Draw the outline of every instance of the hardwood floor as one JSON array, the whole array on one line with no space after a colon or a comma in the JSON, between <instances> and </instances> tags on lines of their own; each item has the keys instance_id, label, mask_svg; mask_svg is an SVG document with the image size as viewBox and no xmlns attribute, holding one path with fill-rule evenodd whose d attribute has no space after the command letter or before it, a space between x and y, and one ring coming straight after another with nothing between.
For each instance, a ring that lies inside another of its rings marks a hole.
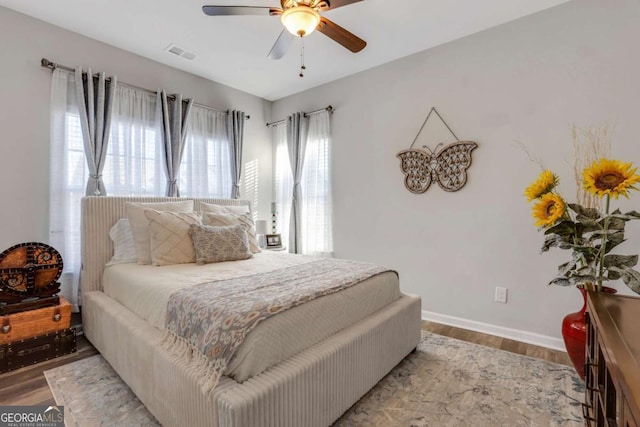
<instances>
[{"instance_id":1,"label":"hardwood floor","mask_svg":"<svg viewBox=\"0 0 640 427\"><path fill-rule=\"evenodd\" d=\"M441 335L490 347L499 349L564 365L572 366L571 362L566 352L559 351L496 336L463 329L441 324L425 321L423 321L422 330L429 331Z\"/></svg>"},{"instance_id":2,"label":"hardwood floor","mask_svg":"<svg viewBox=\"0 0 640 427\"><path fill-rule=\"evenodd\" d=\"M0 375L0 404L5 405L56 405L54 401L43 373L44 371L98 354L97 350L88 342L84 336L79 336L77 340L77 352L44 362L6 373Z\"/></svg>"},{"instance_id":3,"label":"hardwood floor","mask_svg":"<svg viewBox=\"0 0 640 427\"><path fill-rule=\"evenodd\" d=\"M96 350L83 336L79 336L76 353L0 375L0 405L55 405L54 401L43 373L44 371L97 354ZM486 346L566 365L571 365L566 353L495 336L489 335L431 322L423 321L423 330L450 337Z\"/></svg>"}]
</instances>

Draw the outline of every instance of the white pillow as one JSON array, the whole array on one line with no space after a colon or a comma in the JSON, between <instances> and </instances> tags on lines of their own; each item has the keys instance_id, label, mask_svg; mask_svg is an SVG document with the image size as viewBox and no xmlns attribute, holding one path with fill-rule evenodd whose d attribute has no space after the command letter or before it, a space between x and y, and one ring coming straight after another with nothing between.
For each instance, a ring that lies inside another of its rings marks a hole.
<instances>
[{"instance_id":1,"label":"white pillow","mask_svg":"<svg viewBox=\"0 0 640 427\"><path fill-rule=\"evenodd\" d=\"M114 224L110 230L109 235L113 243L114 251L113 256L107 265L111 265L127 263L137 263L137 258L135 248L134 240L129 221L127 218L121 218Z\"/></svg>"},{"instance_id":2,"label":"white pillow","mask_svg":"<svg viewBox=\"0 0 640 427\"><path fill-rule=\"evenodd\" d=\"M203 212L202 222L204 225L215 226L231 226L239 224L242 225L247 233L250 249L252 253L259 253L261 250L258 244L255 229L254 222L248 212L240 215L230 213L218 214L207 212Z\"/></svg>"},{"instance_id":3,"label":"white pillow","mask_svg":"<svg viewBox=\"0 0 640 427\"><path fill-rule=\"evenodd\" d=\"M125 205L126 214L131 226L131 230L134 238L135 248L138 264L151 264L151 258L149 222L144 213L144 209L153 209L159 211L182 212L193 212L194 200L185 200L185 201L150 203L128 202Z\"/></svg>"},{"instance_id":4,"label":"white pillow","mask_svg":"<svg viewBox=\"0 0 640 427\"><path fill-rule=\"evenodd\" d=\"M201 202L201 211L204 215L205 212L209 213L222 214L232 214L241 215L246 213L250 213L249 207L246 205L236 206L232 206L220 205Z\"/></svg>"},{"instance_id":5,"label":"white pillow","mask_svg":"<svg viewBox=\"0 0 640 427\"><path fill-rule=\"evenodd\" d=\"M190 234L190 226L193 224L201 225L201 218L199 214L195 213L167 212L162 212L147 208L144 212L146 217L149 221L150 243L152 265L157 266L190 263L196 263L196 255L192 238Z\"/></svg>"}]
</instances>

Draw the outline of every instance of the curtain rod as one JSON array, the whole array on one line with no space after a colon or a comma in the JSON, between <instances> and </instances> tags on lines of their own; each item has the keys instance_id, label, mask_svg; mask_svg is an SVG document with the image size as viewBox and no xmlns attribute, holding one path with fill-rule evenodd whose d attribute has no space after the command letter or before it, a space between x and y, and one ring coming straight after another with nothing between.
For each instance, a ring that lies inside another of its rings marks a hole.
<instances>
[{"instance_id":1,"label":"curtain rod","mask_svg":"<svg viewBox=\"0 0 640 427\"><path fill-rule=\"evenodd\" d=\"M55 63L45 58L41 58L41 67L47 68L51 70L60 69L70 72L74 72L76 70L71 67ZM118 80L118 85L132 89L145 92L152 94L156 94L156 91L151 90L133 85L119 81ZM193 105L203 108L218 112L224 113L228 113L228 111L193 102ZM250 115L245 115L245 117L248 121L250 119ZM168 95L168 98L175 98L174 96ZM105 79L110 81L110 78Z\"/></svg>"},{"instance_id":2,"label":"curtain rod","mask_svg":"<svg viewBox=\"0 0 640 427\"><path fill-rule=\"evenodd\" d=\"M327 107L309 112L305 113L303 113L304 117L308 117L308 116L326 111L330 114L331 114L335 111L333 107L331 105L327 106ZM277 121L276 122L266 123L267 128L268 127L284 123L287 120L285 119Z\"/></svg>"}]
</instances>

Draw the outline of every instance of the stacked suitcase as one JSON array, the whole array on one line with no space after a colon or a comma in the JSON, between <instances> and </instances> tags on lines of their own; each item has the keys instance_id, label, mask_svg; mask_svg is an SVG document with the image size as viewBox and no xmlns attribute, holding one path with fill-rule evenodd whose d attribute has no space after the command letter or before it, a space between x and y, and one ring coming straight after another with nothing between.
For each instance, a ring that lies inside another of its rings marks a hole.
<instances>
[{"instance_id":1,"label":"stacked suitcase","mask_svg":"<svg viewBox=\"0 0 640 427\"><path fill-rule=\"evenodd\" d=\"M2 324L0 331L0 373L6 372L75 352L76 348L76 329L70 328L71 316L71 304L60 296L60 305L26 311L2 316L1 320Z\"/></svg>"},{"instance_id":2,"label":"stacked suitcase","mask_svg":"<svg viewBox=\"0 0 640 427\"><path fill-rule=\"evenodd\" d=\"M71 317L71 304L62 297L58 296L60 285L57 281L61 275L63 266L62 258L57 250L46 244L37 242L29 242L15 245L0 253L0 373L6 372L71 353L76 352L76 330L70 329Z\"/></svg>"}]
</instances>

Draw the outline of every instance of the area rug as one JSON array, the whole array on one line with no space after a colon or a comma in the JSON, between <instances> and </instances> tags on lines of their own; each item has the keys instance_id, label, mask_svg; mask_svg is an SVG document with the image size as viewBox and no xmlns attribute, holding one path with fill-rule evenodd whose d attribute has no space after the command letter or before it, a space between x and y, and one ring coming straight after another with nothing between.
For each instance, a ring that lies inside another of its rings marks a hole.
<instances>
[{"instance_id":1,"label":"area rug","mask_svg":"<svg viewBox=\"0 0 640 427\"><path fill-rule=\"evenodd\" d=\"M583 384L572 368L544 361L429 333L424 331L417 351L408 356L336 422L335 426L439 426L545 426L582 426L581 406L584 390ZM103 426L158 426L157 422L99 354L98 355L47 371L45 375L57 404L64 405L68 427Z\"/></svg>"}]
</instances>

